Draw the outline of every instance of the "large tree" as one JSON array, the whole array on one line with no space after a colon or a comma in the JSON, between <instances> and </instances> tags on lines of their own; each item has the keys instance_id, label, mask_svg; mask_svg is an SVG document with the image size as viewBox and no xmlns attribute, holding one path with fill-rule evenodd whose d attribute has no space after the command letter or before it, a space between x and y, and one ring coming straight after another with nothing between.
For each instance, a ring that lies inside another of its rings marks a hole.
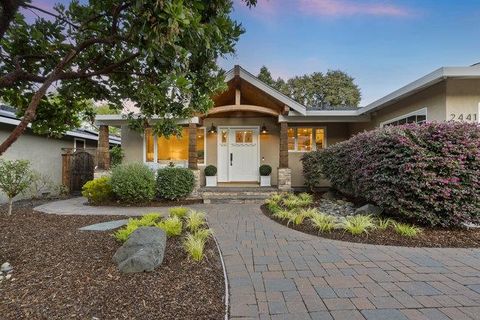
<instances>
[{"instance_id":1,"label":"large tree","mask_svg":"<svg viewBox=\"0 0 480 320\"><path fill-rule=\"evenodd\" d=\"M327 109L353 108L358 107L361 96L360 91L353 78L344 72L337 70L330 70L325 74L317 72L300 76L296 76L285 81L279 78L275 81L267 67L263 66L258 75L259 79L300 103L308 107Z\"/></svg>"},{"instance_id":2,"label":"large tree","mask_svg":"<svg viewBox=\"0 0 480 320\"><path fill-rule=\"evenodd\" d=\"M218 57L233 53L235 44L243 31L242 26L229 17L232 6L231 0L165 0L161 1L139 0L90 0L86 3L74 0L67 5L57 4L50 10L37 7L28 0L2 0L0 8L0 95L4 101L16 107L23 120L0 145L0 155L4 153L24 131L30 123L37 133L60 134L70 127L78 124L80 115L89 111L88 100L104 100L113 108L121 108L125 99L134 102L143 114L131 124L140 129L155 115L164 119L153 126L155 132L167 135L177 133L176 119L189 117L198 112L206 112L212 105L211 96L223 87L223 74L216 64ZM33 21L29 21L18 11L23 8L35 12L39 17ZM244 0L249 7L255 4L257 0Z\"/></svg>"}]
</instances>

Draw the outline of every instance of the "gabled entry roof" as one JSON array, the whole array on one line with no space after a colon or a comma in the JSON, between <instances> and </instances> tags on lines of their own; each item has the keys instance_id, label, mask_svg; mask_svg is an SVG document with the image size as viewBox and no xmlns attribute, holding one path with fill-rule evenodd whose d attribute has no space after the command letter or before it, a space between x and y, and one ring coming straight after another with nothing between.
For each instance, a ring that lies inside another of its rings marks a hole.
<instances>
[{"instance_id":1,"label":"gabled entry roof","mask_svg":"<svg viewBox=\"0 0 480 320\"><path fill-rule=\"evenodd\" d=\"M236 77L238 77L244 81L245 81L279 101L302 115L306 115L306 107L287 96L283 94L277 90L266 84L237 64L235 67L227 72L225 76L225 81L228 82L232 80Z\"/></svg>"}]
</instances>

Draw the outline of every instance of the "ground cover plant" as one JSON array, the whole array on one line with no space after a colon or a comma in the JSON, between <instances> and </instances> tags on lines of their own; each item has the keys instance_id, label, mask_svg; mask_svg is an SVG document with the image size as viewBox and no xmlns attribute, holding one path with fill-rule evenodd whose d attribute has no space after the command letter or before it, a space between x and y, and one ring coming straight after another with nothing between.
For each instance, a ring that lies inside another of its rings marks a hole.
<instances>
[{"instance_id":1,"label":"ground cover plant","mask_svg":"<svg viewBox=\"0 0 480 320\"><path fill-rule=\"evenodd\" d=\"M6 205L0 206L0 233L2 237L0 244L0 261L12 263L14 281L3 281L0 285L1 294L0 319L157 319L161 320L182 319L223 319L225 311L224 300L224 280L220 257L213 238L208 238L203 249L203 259L195 262L184 249L183 237L168 238L163 263L152 272L135 274L121 274L112 261L112 257L120 244L107 232L80 231L79 228L87 225L125 218L124 216L105 216L53 215L33 212L33 208L44 201L21 201L14 204L12 216L4 216L8 209Z\"/></svg>"},{"instance_id":2,"label":"ground cover plant","mask_svg":"<svg viewBox=\"0 0 480 320\"><path fill-rule=\"evenodd\" d=\"M321 151L306 153L302 158L304 175L309 187L314 188L323 176L328 178L336 189L350 196L362 198L383 208L396 217L430 226L455 227L460 226L464 223L480 223L480 135L480 125L471 123L447 122L443 123L411 124L384 128L361 133L348 140L331 146Z\"/></svg>"},{"instance_id":3,"label":"ground cover plant","mask_svg":"<svg viewBox=\"0 0 480 320\"><path fill-rule=\"evenodd\" d=\"M388 245L435 247L480 247L480 230L467 230L463 229L430 227L421 228L415 225L399 220L397 221L391 217L375 216L368 214L360 214L348 216L333 215L318 209L323 200L321 196L316 198L311 195L303 194L296 195L289 193L277 193L268 198L261 208L264 214L289 228L319 236L334 239L355 242ZM301 198L307 200L302 204Z\"/></svg>"}]
</instances>

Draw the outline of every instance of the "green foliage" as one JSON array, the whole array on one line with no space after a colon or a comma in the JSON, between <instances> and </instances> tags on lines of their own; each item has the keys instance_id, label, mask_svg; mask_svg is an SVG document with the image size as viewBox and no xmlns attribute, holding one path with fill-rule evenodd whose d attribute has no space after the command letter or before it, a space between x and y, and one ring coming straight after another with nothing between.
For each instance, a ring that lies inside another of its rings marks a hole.
<instances>
[{"instance_id":1,"label":"green foliage","mask_svg":"<svg viewBox=\"0 0 480 320\"><path fill-rule=\"evenodd\" d=\"M271 196L269 199L277 203L279 203L282 199L283 195L282 197L282 194L278 193L276 193L272 195Z\"/></svg>"},{"instance_id":2,"label":"green foliage","mask_svg":"<svg viewBox=\"0 0 480 320\"><path fill-rule=\"evenodd\" d=\"M266 205L268 209L271 213L275 213L281 210L282 210L281 206L275 201L271 199L267 199L266 201Z\"/></svg>"},{"instance_id":3,"label":"green foliage","mask_svg":"<svg viewBox=\"0 0 480 320\"><path fill-rule=\"evenodd\" d=\"M161 221L156 225L166 233L168 237L178 236L181 235L182 231L183 224L181 219L177 216L174 216Z\"/></svg>"},{"instance_id":4,"label":"green foliage","mask_svg":"<svg viewBox=\"0 0 480 320\"><path fill-rule=\"evenodd\" d=\"M11 215L13 198L21 193L25 192L30 185L31 181L34 176L30 166L29 162L25 160L6 160L0 159L0 189L6 194L9 199L9 207L7 215Z\"/></svg>"},{"instance_id":5,"label":"green foliage","mask_svg":"<svg viewBox=\"0 0 480 320\"><path fill-rule=\"evenodd\" d=\"M258 78L262 81L302 104L308 107L313 107L326 110L333 109L356 108L359 104L361 96L359 88L354 82L354 78L339 70L330 70L325 74L318 72L293 77L286 81L280 78L276 80L273 79L267 67L263 66L260 70Z\"/></svg>"},{"instance_id":6,"label":"green foliage","mask_svg":"<svg viewBox=\"0 0 480 320\"><path fill-rule=\"evenodd\" d=\"M189 209L184 207L176 207L168 209L170 217L176 216L181 219L185 217L189 211Z\"/></svg>"},{"instance_id":7,"label":"green foliage","mask_svg":"<svg viewBox=\"0 0 480 320\"><path fill-rule=\"evenodd\" d=\"M123 149L119 146L113 146L110 150L110 159L111 167L114 167L121 164L124 157L124 153Z\"/></svg>"},{"instance_id":8,"label":"green foliage","mask_svg":"<svg viewBox=\"0 0 480 320\"><path fill-rule=\"evenodd\" d=\"M82 189L82 195L87 198L90 203L94 204L98 204L103 203L112 199L114 195L112 190L111 181L110 177L105 176L86 182Z\"/></svg>"},{"instance_id":9,"label":"green foliage","mask_svg":"<svg viewBox=\"0 0 480 320\"><path fill-rule=\"evenodd\" d=\"M224 74L217 65L218 58L234 53L234 47L244 30L230 15L234 3L229 0L153 1L139 0L131 2L105 1L71 1L66 4L56 4L53 9L45 9L53 14L45 18L28 19L22 14L16 15L0 42L2 50L2 62L0 66L0 95L5 102L19 107L19 114L23 116L34 94L42 83L46 83L47 95L42 98L34 115L32 128L35 132L59 135L69 129L79 126L82 116L90 116L94 113L86 100L104 101L113 109L119 109L126 98L132 101L140 108L141 117L132 120L133 127L138 128L154 116L163 119L154 124L155 132L170 135L178 129L177 120L199 113L205 113L213 104L211 97L225 88ZM49 75L55 84L55 90L49 90L47 79ZM45 15L37 9L28 8L36 15ZM20 8L25 9L29 1L20 2ZM256 5L254 0L246 0L248 6ZM4 17L0 9L2 23Z\"/></svg>"},{"instance_id":10,"label":"green foliage","mask_svg":"<svg viewBox=\"0 0 480 320\"><path fill-rule=\"evenodd\" d=\"M161 220L161 214L157 213L149 213L144 215L140 218L129 218L127 225L116 231L113 235L116 239L116 240L121 242L125 242L134 231L141 227L147 227L156 226L159 220Z\"/></svg>"},{"instance_id":11,"label":"green foliage","mask_svg":"<svg viewBox=\"0 0 480 320\"><path fill-rule=\"evenodd\" d=\"M303 207L307 206L311 206L309 205L313 204L313 195L306 193L300 193L297 197L299 200L299 205Z\"/></svg>"},{"instance_id":12,"label":"green foliage","mask_svg":"<svg viewBox=\"0 0 480 320\"><path fill-rule=\"evenodd\" d=\"M317 213L313 215L312 215L309 220L315 228L316 229L320 232L330 232L335 228L336 224L336 220L334 216L328 215L324 213Z\"/></svg>"},{"instance_id":13,"label":"green foliage","mask_svg":"<svg viewBox=\"0 0 480 320\"><path fill-rule=\"evenodd\" d=\"M183 244L186 251L194 261L200 261L202 260L204 255L203 253L206 240L202 238L191 233L187 234L184 240Z\"/></svg>"},{"instance_id":14,"label":"green foliage","mask_svg":"<svg viewBox=\"0 0 480 320\"><path fill-rule=\"evenodd\" d=\"M395 221L389 218L378 218L376 221L376 227L380 230L386 230L388 227L393 226L395 225Z\"/></svg>"},{"instance_id":15,"label":"green foliage","mask_svg":"<svg viewBox=\"0 0 480 320\"><path fill-rule=\"evenodd\" d=\"M187 197L193 190L195 182L194 173L189 169L185 168L181 168L167 167L168 168L159 169L157 173L157 192L160 197L166 199L170 200L174 200Z\"/></svg>"},{"instance_id":16,"label":"green foliage","mask_svg":"<svg viewBox=\"0 0 480 320\"><path fill-rule=\"evenodd\" d=\"M195 237L203 240L204 241L205 241L214 234L212 230L208 228L209 229L199 229L197 230L193 233Z\"/></svg>"},{"instance_id":17,"label":"green foliage","mask_svg":"<svg viewBox=\"0 0 480 320\"><path fill-rule=\"evenodd\" d=\"M206 224L205 213L199 211L191 210L187 216L186 219L186 228L192 232L198 231L197 230L202 227Z\"/></svg>"},{"instance_id":18,"label":"green foliage","mask_svg":"<svg viewBox=\"0 0 480 320\"><path fill-rule=\"evenodd\" d=\"M341 228L353 235L359 235L363 233L368 233L369 230L375 228L375 225L373 217L369 215L356 215L354 216L346 217L344 221L340 223Z\"/></svg>"},{"instance_id":19,"label":"green foliage","mask_svg":"<svg viewBox=\"0 0 480 320\"><path fill-rule=\"evenodd\" d=\"M217 169L216 167L212 165L207 165L209 166L206 166L204 170L205 176L215 176L217 173Z\"/></svg>"},{"instance_id":20,"label":"green foliage","mask_svg":"<svg viewBox=\"0 0 480 320\"><path fill-rule=\"evenodd\" d=\"M261 165L259 169L259 172L261 176L268 176L270 175L272 171L272 167L269 165L264 165L266 164L262 165Z\"/></svg>"},{"instance_id":21,"label":"green foliage","mask_svg":"<svg viewBox=\"0 0 480 320\"><path fill-rule=\"evenodd\" d=\"M285 220L292 221L296 216L295 212L293 210L289 210L281 209L274 212L272 212L272 216L276 218L281 220Z\"/></svg>"},{"instance_id":22,"label":"green foliage","mask_svg":"<svg viewBox=\"0 0 480 320\"><path fill-rule=\"evenodd\" d=\"M394 230L399 234L406 237L416 237L421 231L421 229L415 226L407 224L401 223L395 223L394 226Z\"/></svg>"},{"instance_id":23,"label":"green foliage","mask_svg":"<svg viewBox=\"0 0 480 320\"><path fill-rule=\"evenodd\" d=\"M137 163L122 165L117 166L112 169L111 182L112 190L121 202L130 203L144 203L153 200L155 196L155 176L153 171L143 164Z\"/></svg>"},{"instance_id":24,"label":"green foliage","mask_svg":"<svg viewBox=\"0 0 480 320\"><path fill-rule=\"evenodd\" d=\"M300 199L294 195L292 194L290 194L282 200L282 204L289 209L294 209L300 207L302 203Z\"/></svg>"},{"instance_id":25,"label":"green foliage","mask_svg":"<svg viewBox=\"0 0 480 320\"><path fill-rule=\"evenodd\" d=\"M290 222L295 225L299 225L303 223L303 222L306 218L310 218L318 214L318 212L316 209L312 208L313 209L302 209L292 210L291 216L289 220L289 224Z\"/></svg>"}]
</instances>

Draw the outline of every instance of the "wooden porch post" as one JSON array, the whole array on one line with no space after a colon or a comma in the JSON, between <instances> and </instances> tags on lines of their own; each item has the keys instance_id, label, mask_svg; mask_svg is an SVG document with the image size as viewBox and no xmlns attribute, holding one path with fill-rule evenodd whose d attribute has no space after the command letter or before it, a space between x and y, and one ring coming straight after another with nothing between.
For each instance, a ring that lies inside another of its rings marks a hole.
<instances>
[{"instance_id":1,"label":"wooden porch post","mask_svg":"<svg viewBox=\"0 0 480 320\"><path fill-rule=\"evenodd\" d=\"M193 170L197 170L198 169L197 160L197 125L193 123L190 123L188 128L189 138L188 159L188 168L189 168Z\"/></svg>"},{"instance_id":2,"label":"wooden porch post","mask_svg":"<svg viewBox=\"0 0 480 320\"><path fill-rule=\"evenodd\" d=\"M280 122L280 133L279 164L279 168L288 168L288 124L285 122Z\"/></svg>"},{"instance_id":3,"label":"wooden porch post","mask_svg":"<svg viewBox=\"0 0 480 320\"><path fill-rule=\"evenodd\" d=\"M109 129L108 125L100 125L99 129L99 133L97 149L97 161L98 169L107 170L109 170L110 166L109 140Z\"/></svg>"}]
</instances>

